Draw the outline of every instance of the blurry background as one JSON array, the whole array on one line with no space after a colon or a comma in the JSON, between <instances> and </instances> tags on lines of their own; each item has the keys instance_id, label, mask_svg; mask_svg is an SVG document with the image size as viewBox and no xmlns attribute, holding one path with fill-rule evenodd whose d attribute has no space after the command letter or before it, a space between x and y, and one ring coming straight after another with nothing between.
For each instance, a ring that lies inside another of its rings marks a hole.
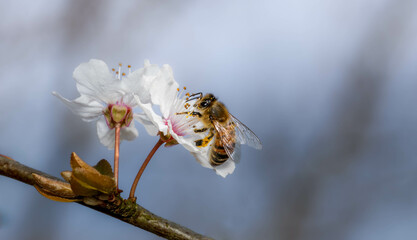
<instances>
[{"instance_id":1,"label":"blurry background","mask_svg":"<svg viewBox=\"0 0 417 240\"><path fill-rule=\"evenodd\" d=\"M30 166L57 176L61 171L70 169L69 158L73 151L92 165L104 157L112 162L112 153L99 143L94 123L85 123L50 94L54 90L71 99L78 97L72 72L76 66L93 58L103 59L111 68L121 62L140 68L146 58L159 65L167 63L173 67L176 80L191 91L212 92L228 106L229 110L256 133L263 142L264 150L258 151L244 146L241 161L233 174L223 179L210 170L201 167L183 147L161 148L151 161L138 187L138 202L154 213L217 239L417 239L417 110L417 2L392 0L362 1L303 0L299 1L122 1L18 1L0 1L0 152ZM28 185L0 176L0 237L6 239L159 239L154 235L77 204L53 202L44 198ZM141 136L133 142L122 142L120 186L126 198L136 172L158 138L147 136L143 127L137 124Z\"/></svg>"}]
</instances>

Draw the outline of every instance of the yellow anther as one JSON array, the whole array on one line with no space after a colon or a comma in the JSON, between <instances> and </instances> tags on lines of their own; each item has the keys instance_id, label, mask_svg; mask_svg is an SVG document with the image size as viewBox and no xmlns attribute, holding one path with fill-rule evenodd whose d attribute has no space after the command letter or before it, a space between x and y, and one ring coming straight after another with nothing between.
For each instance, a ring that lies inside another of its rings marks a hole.
<instances>
[{"instance_id":1,"label":"yellow anther","mask_svg":"<svg viewBox=\"0 0 417 240\"><path fill-rule=\"evenodd\" d=\"M190 96L190 92L189 94L187 91L186 96Z\"/></svg>"},{"instance_id":2,"label":"yellow anther","mask_svg":"<svg viewBox=\"0 0 417 240\"><path fill-rule=\"evenodd\" d=\"M186 100L187 101L190 99L187 97Z\"/></svg>"},{"instance_id":3,"label":"yellow anther","mask_svg":"<svg viewBox=\"0 0 417 240\"><path fill-rule=\"evenodd\" d=\"M122 63L117 64L121 67L122 65Z\"/></svg>"},{"instance_id":4,"label":"yellow anther","mask_svg":"<svg viewBox=\"0 0 417 240\"><path fill-rule=\"evenodd\" d=\"M178 87L177 89L178 93L180 89Z\"/></svg>"},{"instance_id":5,"label":"yellow anther","mask_svg":"<svg viewBox=\"0 0 417 240\"><path fill-rule=\"evenodd\" d=\"M184 90L186 90L186 87L183 87Z\"/></svg>"},{"instance_id":6,"label":"yellow anther","mask_svg":"<svg viewBox=\"0 0 417 240\"><path fill-rule=\"evenodd\" d=\"M116 70L116 74L119 74L118 70L117 72Z\"/></svg>"},{"instance_id":7,"label":"yellow anther","mask_svg":"<svg viewBox=\"0 0 417 240\"><path fill-rule=\"evenodd\" d=\"M128 68L131 68L131 65L128 65Z\"/></svg>"},{"instance_id":8,"label":"yellow anther","mask_svg":"<svg viewBox=\"0 0 417 240\"><path fill-rule=\"evenodd\" d=\"M122 73L122 76L126 76L126 73Z\"/></svg>"},{"instance_id":9,"label":"yellow anther","mask_svg":"<svg viewBox=\"0 0 417 240\"><path fill-rule=\"evenodd\" d=\"M113 73L115 70L113 67L112 69Z\"/></svg>"}]
</instances>

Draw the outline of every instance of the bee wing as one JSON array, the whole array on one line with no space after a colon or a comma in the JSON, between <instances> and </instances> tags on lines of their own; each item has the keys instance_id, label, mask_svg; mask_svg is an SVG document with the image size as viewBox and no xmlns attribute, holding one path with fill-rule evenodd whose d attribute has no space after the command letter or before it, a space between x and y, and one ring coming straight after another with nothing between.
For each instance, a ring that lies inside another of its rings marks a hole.
<instances>
[{"instance_id":1,"label":"bee wing","mask_svg":"<svg viewBox=\"0 0 417 240\"><path fill-rule=\"evenodd\" d=\"M234 128L234 125L229 122L227 127L223 126L223 125L216 121L212 122L217 132L224 149L226 153L233 161L238 162L240 158L240 146L239 142L236 142L235 137L235 130L231 129L233 130L227 129L230 127Z\"/></svg>"},{"instance_id":2,"label":"bee wing","mask_svg":"<svg viewBox=\"0 0 417 240\"><path fill-rule=\"evenodd\" d=\"M247 144L247 145L259 150L262 149L262 144L257 136L250 129L231 114L230 113L231 120L234 124L235 126L237 142L238 142L242 144Z\"/></svg>"},{"instance_id":3,"label":"bee wing","mask_svg":"<svg viewBox=\"0 0 417 240\"><path fill-rule=\"evenodd\" d=\"M241 150L240 146L241 144L237 142L236 142L232 153L229 154L229 149L226 150L226 147L225 149L229 156L231 158L237 163L239 163L240 162Z\"/></svg>"}]
</instances>

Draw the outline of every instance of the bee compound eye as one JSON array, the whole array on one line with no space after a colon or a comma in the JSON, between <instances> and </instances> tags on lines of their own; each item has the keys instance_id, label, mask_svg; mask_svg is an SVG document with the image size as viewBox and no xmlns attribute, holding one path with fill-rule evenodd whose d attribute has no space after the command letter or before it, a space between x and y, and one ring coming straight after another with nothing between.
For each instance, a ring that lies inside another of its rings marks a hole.
<instances>
[{"instance_id":1,"label":"bee compound eye","mask_svg":"<svg viewBox=\"0 0 417 240\"><path fill-rule=\"evenodd\" d=\"M206 101L202 101L204 102L201 102L200 106L203 107L207 107L208 106L208 102Z\"/></svg>"}]
</instances>

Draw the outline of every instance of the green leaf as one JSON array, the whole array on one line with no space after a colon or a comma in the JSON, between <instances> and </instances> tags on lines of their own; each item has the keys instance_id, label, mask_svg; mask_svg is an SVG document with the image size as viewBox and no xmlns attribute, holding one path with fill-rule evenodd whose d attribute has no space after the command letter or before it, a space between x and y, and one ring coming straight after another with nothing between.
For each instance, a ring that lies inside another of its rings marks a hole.
<instances>
[{"instance_id":1,"label":"green leaf","mask_svg":"<svg viewBox=\"0 0 417 240\"><path fill-rule=\"evenodd\" d=\"M91 166L90 166L86 163L74 152L72 152L70 162L71 168L74 169L79 167L82 168L86 168L90 167L91 169Z\"/></svg>"},{"instance_id":2,"label":"green leaf","mask_svg":"<svg viewBox=\"0 0 417 240\"><path fill-rule=\"evenodd\" d=\"M111 194L115 192L116 188L115 182L113 178L113 174L111 166L105 159L99 161L95 167L93 167L84 162L76 153L72 153L70 163L72 168L72 172L61 172L62 175L66 180L70 182L72 189L76 195L81 196L92 196L97 195L101 193L107 194Z\"/></svg>"},{"instance_id":3,"label":"green leaf","mask_svg":"<svg viewBox=\"0 0 417 240\"><path fill-rule=\"evenodd\" d=\"M115 182L113 178L106 175L104 175L100 174L97 170L91 167L89 168L79 168L73 169L72 179L74 179L80 183L84 188L91 189L99 191L103 193L110 194L114 192L116 187Z\"/></svg>"},{"instance_id":4,"label":"green leaf","mask_svg":"<svg viewBox=\"0 0 417 240\"><path fill-rule=\"evenodd\" d=\"M99 194L100 192L96 190L91 188L89 185L84 183L76 178L77 177L72 176L70 182L71 188L76 195L79 196L94 196Z\"/></svg>"},{"instance_id":5,"label":"green leaf","mask_svg":"<svg viewBox=\"0 0 417 240\"><path fill-rule=\"evenodd\" d=\"M97 171L104 175L106 175L110 177L112 177L114 176L111 165L110 164L107 160L103 159L99 161L94 167Z\"/></svg>"}]
</instances>

